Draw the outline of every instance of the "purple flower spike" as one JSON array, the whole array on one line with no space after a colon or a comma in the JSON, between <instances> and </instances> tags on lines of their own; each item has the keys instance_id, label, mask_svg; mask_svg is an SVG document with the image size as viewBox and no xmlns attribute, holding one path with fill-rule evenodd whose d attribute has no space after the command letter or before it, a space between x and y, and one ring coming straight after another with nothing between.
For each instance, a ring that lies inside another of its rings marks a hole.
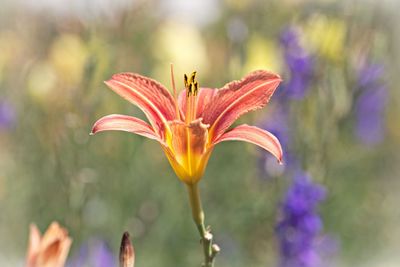
<instances>
[{"instance_id":1,"label":"purple flower spike","mask_svg":"<svg viewBox=\"0 0 400 267\"><path fill-rule=\"evenodd\" d=\"M382 80L382 76L384 73L384 69L382 65L378 64L368 64L359 71L357 88L359 92L359 95L356 100L355 105L356 126L355 133L361 142L367 145L375 145L383 141L385 135L384 114L387 98L387 89Z\"/></svg>"},{"instance_id":2,"label":"purple flower spike","mask_svg":"<svg viewBox=\"0 0 400 267\"><path fill-rule=\"evenodd\" d=\"M0 129L6 129L10 128L14 125L16 117L15 111L13 107L10 103L0 100Z\"/></svg>"},{"instance_id":3,"label":"purple flower spike","mask_svg":"<svg viewBox=\"0 0 400 267\"><path fill-rule=\"evenodd\" d=\"M295 99L302 99L306 94L310 86L314 70L314 61L312 57L306 52L300 44L299 37L299 33L296 28L290 27L286 27L282 32L280 38L281 45L283 46L284 52L284 58L287 68L289 72L289 77L286 83L282 84L282 89L278 90L278 93L281 92L281 97Z\"/></svg>"},{"instance_id":4,"label":"purple flower spike","mask_svg":"<svg viewBox=\"0 0 400 267\"><path fill-rule=\"evenodd\" d=\"M307 175L298 173L294 178L293 183L287 192L281 207L282 216L277 225L276 230L280 244L280 267L319 267L321 262L316 246L316 242L323 226L322 221L317 212L317 208L319 203L324 200L326 193L325 189L321 186L313 183Z\"/></svg>"},{"instance_id":5,"label":"purple flower spike","mask_svg":"<svg viewBox=\"0 0 400 267\"><path fill-rule=\"evenodd\" d=\"M295 28L291 27L287 27L283 29L280 35L280 42L283 46L286 49L290 48L297 47L300 49L298 43L298 33Z\"/></svg>"},{"instance_id":6,"label":"purple flower spike","mask_svg":"<svg viewBox=\"0 0 400 267\"><path fill-rule=\"evenodd\" d=\"M109 267L116 266L116 260L113 255L108 246L105 242L97 241L94 245L93 254L92 259L93 257L94 266L99 267Z\"/></svg>"},{"instance_id":7,"label":"purple flower spike","mask_svg":"<svg viewBox=\"0 0 400 267\"><path fill-rule=\"evenodd\" d=\"M259 158L259 164L262 174L266 176L267 178L279 176L284 172L291 172L298 169L299 162L293 152L290 148L291 136L291 131L287 106L281 105L277 105L272 112L268 118L263 121L260 127L270 132L274 135L280 140L283 151L283 164L279 164L274 157L272 157L267 153L260 150L261 155Z\"/></svg>"},{"instance_id":8,"label":"purple flower spike","mask_svg":"<svg viewBox=\"0 0 400 267\"><path fill-rule=\"evenodd\" d=\"M360 70L358 80L358 85L361 89L364 88L374 86L378 83L384 73L384 69L382 65L380 64L370 64L365 66Z\"/></svg>"},{"instance_id":9,"label":"purple flower spike","mask_svg":"<svg viewBox=\"0 0 400 267\"><path fill-rule=\"evenodd\" d=\"M265 119L260 126L261 128L270 132L274 135L280 140L282 148L284 152L283 157L283 164L279 164L274 157L262 150L260 150L261 155L259 158L259 164L262 174L266 174L267 178L278 176L282 174L286 170L290 169L293 165L294 159L293 155L289 152L290 134L290 130L288 121L289 117L288 111L284 109L283 105L279 105L274 108L272 113L269 118Z\"/></svg>"},{"instance_id":10,"label":"purple flower spike","mask_svg":"<svg viewBox=\"0 0 400 267\"><path fill-rule=\"evenodd\" d=\"M387 99L387 94L386 87L381 85L380 87L376 88L372 88L365 91L360 95L356 101L355 107L356 113L356 134L361 141L365 144L370 145L374 145L379 143L384 140L385 131L385 127L383 117L384 112Z\"/></svg>"},{"instance_id":11,"label":"purple flower spike","mask_svg":"<svg viewBox=\"0 0 400 267\"><path fill-rule=\"evenodd\" d=\"M116 259L106 243L100 240L93 240L81 246L79 253L75 258L71 260L67 266L70 267L116 267L117 260Z\"/></svg>"}]
</instances>

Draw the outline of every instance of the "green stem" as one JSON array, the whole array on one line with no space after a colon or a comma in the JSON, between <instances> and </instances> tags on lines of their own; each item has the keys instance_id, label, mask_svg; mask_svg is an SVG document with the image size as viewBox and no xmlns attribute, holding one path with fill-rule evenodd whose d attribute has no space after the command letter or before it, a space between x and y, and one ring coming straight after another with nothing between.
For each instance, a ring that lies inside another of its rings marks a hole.
<instances>
[{"instance_id":1,"label":"green stem","mask_svg":"<svg viewBox=\"0 0 400 267\"><path fill-rule=\"evenodd\" d=\"M203 247L204 256L204 260L203 267L213 267L216 255L219 251L219 247L215 244L213 244L213 237L210 230L206 229L204 222L204 218L205 218L202 206L197 183L193 184L189 184L187 185L189 196L190 203L192 211L192 216L200 234L201 240Z\"/></svg>"}]
</instances>

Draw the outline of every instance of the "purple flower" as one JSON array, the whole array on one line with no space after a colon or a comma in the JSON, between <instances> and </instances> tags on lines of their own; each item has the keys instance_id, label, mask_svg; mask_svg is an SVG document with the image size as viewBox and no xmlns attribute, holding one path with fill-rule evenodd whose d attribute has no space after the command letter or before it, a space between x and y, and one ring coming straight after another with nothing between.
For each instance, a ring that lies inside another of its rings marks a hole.
<instances>
[{"instance_id":1,"label":"purple flower","mask_svg":"<svg viewBox=\"0 0 400 267\"><path fill-rule=\"evenodd\" d=\"M381 85L380 87L368 89L366 90L357 98L355 106L356 118L356 134L361 141L365 144L372 145L376 144L380 142L384 139L385 131L385 127L383 119L383 115L385 108L387 97L387 92L385 86Z\"/></svg>"},{"instance_id":2,"label":"purple flower","mask_svg":"<svg viewBox=\"0 0 400 267\"><path fill-rule=\"evenodd\" d=\"M280 267L315 267L320 265L320 258L316 246L317 239L323 227L322 221L317 212L318 205L325 197L325 189L320 185L314 184L307 175L298 173L294 177L293 183L288 190L281 205L281 217L277 224L276 231L279 240L280 252Z\"/></svg>"},{"instance_id":3,"label":"purple flower","mask_svg":"<svg viewBox=\"0 0 400 267\"><path fill-rule=\"evenodd\" d=\"M266 120L262 123L265 125L261 125L262 128L267 130L269 131L277 137L280 141L281 145L284 151L288 147L290 140L290 129L288 124L289 116L287 108L286 108L282 105L277 105L270 114L270 115L267 120Z\"/></svg>"},{"instance_id":4,"label":"purple flower","mask_svg":"<svg viewBox=\"0 0 400 267\"><path fill-rule=\"evenodd\" d=\"M86 267L84 266L93 267L112 267L116 266L116 259L106 243L100 240L93 240L81 246L78 255L67 264L68 267Z\"/></svg>"},{"instance_id":5,"label":"purple flower","mask_svg":"<svg viewBox=\"0 0 400 267\"><path fill-rule=\"evenodd\" d=\"M283 153L283 164L279 164L274 157L269 155L269 153L265 153L265 151L260 150L261 155L259 158L259 164L262 174L266 174L267 177L272 177L280 175L285 171L293 170L297 168L298 161L293 153L290 149L291 135L291 129L289 125L289 113L286 106L278 104L279 105L275 106L270 116L261 123L260 127L270 132L277 137L280 141L282 147Z\"/></svg>"},{"instance_id":6,"label":"purple flower","mask_svg":"<svg viewBox=\"0 0 400 267\"><path fill-rule=\"evenodd\" d=\"M290 115L287 109L287 101L292 100L300 100L306 95L311 83L314 71L314 60L303 48L300 43L298 30L293 27L286 27L281 33L280 38L280 42L283 48L285 61L289 76L276 92L274 97L280 101L270 117L271 120L267 119L262 123L261 127L275 135L280 140L283 151L283 165L279 165L274 159L265 153L261 152L263 154L259 158L259 164L263 174L267 174L267 177L276 176L281 174L285 171L298 169L298 161L293 153L289 148L291 140L289 122Z\"/></svg>"},{"instance_id":7,"label":"purple flower","mask_svg":"<svg viewBox=\"0 0 400 267\"><path fill-rule=\"evenodd\" d=\"M263 150L260 149L260 157L258 158L258 162L261 172L262 176L266 175L267 179L268 178L276 176L281 175L286 168L287 164L287 150L288 144L290 140L289 135L288 114L286 110L283 109L283 106L277 105L274 109L268 118L263 120L259 127L270 132L277 137L280 141L282 148L284 152L283 159L284 165L279 164L273 156L272 157L267 153Z\"/></svg>"},{"instance_id":8,"label":"purple flower","mask_svg":"<svg viewBox=\"0 0 400 267\"><path fill-rule=\"evenodd\" d=\"M15 121L16 116L14 108L10 103L0 100L0 129L7 129L12 127Z\"/></svg>"},{"instance_id":9,"label":"purple flower","mask_svg":"<svg viewBox=\"0 0 400 267\"><path fill-rule=\"evenodd\" d=\"M299 37L299 33L295 27L287 27L281 32L280 41L284 51L284 58L289 74L287 81L282 84L281 89L277 90L278 94L280 93L280 98L301 99L305 96L312 80L314 69L314 60L305 50L300 44Z\"/></svg>"},{"instance_id":10,"label":"purple flower","mask_svg":"<svg viewBox=\"0 0 400 267\"><path fill-rule=\"evenodd\" d=\"M384 139L385 132L384 117L383 119L387 98L387 89L381 80L383 73L383 66L376 64L370 64L365 66L359 71L358 84L359 95L356 100L355 105L356 126L355 131L356 135L362 143L369 145L376 145Z\"/></svg>"},{"instance_id":11,"label":"purple flower","mask_svg":"<svg viewBox=\"0 0 400 267\"><path fill-rule=\"evenodd\" d=\"M364 66L363 66L359 72L359 76L357 80L358 87L362 89L363 88L374 86L379 82L384 73L384 69L382 65L380 64L368 64Z\"/></svg>"}]
</instances>

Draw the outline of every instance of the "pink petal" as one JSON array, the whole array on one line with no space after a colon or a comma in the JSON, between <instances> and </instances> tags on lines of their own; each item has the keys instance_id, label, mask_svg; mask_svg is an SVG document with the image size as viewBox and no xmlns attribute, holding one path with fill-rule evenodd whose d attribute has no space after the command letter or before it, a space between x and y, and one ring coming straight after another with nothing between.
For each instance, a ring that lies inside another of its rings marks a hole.
<instances>
[{"instance_id":1,"label":"pink petal","mask_svg":"<svg viewBox=\"0 0 400 267\"><path fill-rule=\"evenodd\" d=\"M99 132L111 130L124 131L134 133L154 140L161 141L159 136L156 134L151 126L145 122L137 118L124 115L114 114L103 117L97 121L95 123L92 129L91 134L95 134Z\"/></svg>"},{"instance_id":2,"label":"pink petal","mask_svg":"<svg viewBox=\"0 0 400 267\"><path fill-rule=\"evenodd\" d=\"M29 239L27 255L27 262L26 266L29 267L34 266L38 254L40 250L41 234L39 230L35 224L31 224L30 227Z\"/></svg>"},{"instance_id":3,"label":"pink petal","mask_svg":"<svg viewBox=\"0 0 400 267\"><path fill-rule=\"evenodd\" d=\"M154 80L134 73L121 73L119 74L113 75L111 79L105 82L112 90L130 102L138 106L146 115L150 123L158 133L161 133L168 121L176 119L176 114L175 101L168 90L161 84Z\"/></svg>"},{"instance_id":4,"label":"pink petal","mask_svg":"<svg viewBox=\"0 0 400 267\"><path fill-rule=\"evenodd\" d=\"M277 158L280 163L282 160L282 148L278 139L273 135L269 132L254 126L250 126L245 124L244 125L240 125L225 133L221 137L216 140L214 144L221 143L219 142L233 140L244 141L252 143L261 147L268 151Z\"/></svg>"},{"instance_id":5,"label":"pink petal","mask_svg":"<svg viewBox=\"0 0 400 267\"><path fill-rule=\"evenodd\" d=\"M216 89L204 88L200 88L197 97L197 103L196 118L200 118L203 113L206 104L210 102L213 96L217 91ZM182 90L179 95L178 98L178 104L180 108L181 112L181 114L186 114L186 99L187 101L186 94L186 90ZM184 115L182 118L184 119Z\"/></svg>"},{"instance_id":6,"label":"pink petal","mask_svg":"<svg viewBox=\"0 0 400 267\"><path fill-rule=\"evenodd\" d=\"M199 108L203 112L198 116L204 118L203 123L211 125L210 132L213 141L217 139L242 115L248 112L261 108L267 104L281 80L279 76L271 72L259 70L249 74L239 81L234 81L227 84L221 89L218 90L214 93L208 93L207 95L210 99L202 103L203 107Z\"/></svg>"},{"instance_id":7,"label":"pink petal","mask_svg":"<svg viewBox=\"0 0 400 267\"><path fill-rule=\"evenodd\" d=\"M181 112L181 114L186 114L186 99L187 101L186 93L186 89L185 89L181 91L178 96L178 105ZM185 117L182 117L182 121L184 118Z\"/></svg>"}]
</instances>

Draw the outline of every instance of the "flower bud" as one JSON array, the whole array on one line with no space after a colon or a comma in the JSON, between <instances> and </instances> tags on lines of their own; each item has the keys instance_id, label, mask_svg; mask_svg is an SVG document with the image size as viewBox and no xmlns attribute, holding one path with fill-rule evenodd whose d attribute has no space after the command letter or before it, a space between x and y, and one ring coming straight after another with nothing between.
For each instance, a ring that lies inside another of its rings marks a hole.
<instances>
[{"instance_id":1,"label":"flower bud","mask_svg":"<svg viewBox=\"0 0 400 267\"><path fill-rule=\"evenodd\" d=\"M120 259L120 267L133 267L134 265L135 256L134 253L134 249L131 243L129 233L127 232L125 232L122 237L121 243L119 261Z\"/></svg>"}]
</instances>

